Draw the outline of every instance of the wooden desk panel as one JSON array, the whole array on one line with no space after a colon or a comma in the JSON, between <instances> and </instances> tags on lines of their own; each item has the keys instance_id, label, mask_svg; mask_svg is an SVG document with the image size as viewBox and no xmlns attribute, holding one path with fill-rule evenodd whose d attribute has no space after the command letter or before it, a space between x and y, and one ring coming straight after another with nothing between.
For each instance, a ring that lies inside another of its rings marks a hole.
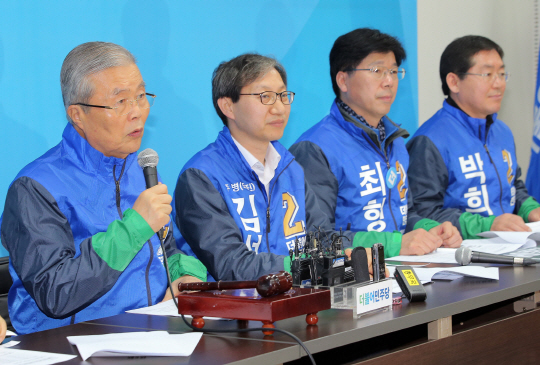
<instances>
[{"instance_id":1,"label":"wooden desk panel","mask_svg":"<svg viewBox=\"0 0 540 365\"><path fill-rule=\"evenodd\" d=\"M189 357L168 357L114 358L90 358L85 362L81 359L75 346L70 345L66 337L78 335L97 335L111 333L133 332L142 330L129 327L81 323L16 337L14 340L22 342L12 348L77 355L78 357L61 364L77 364L81 365L88 364L131 364L135 365L158 364L178 364L207 365L233 363L241 364L247 359L256 360L258 364L275 364L300 358L300 347L296 345L274 341L257 340L203 335L193 354Z\"/></svg>"},{"instance_id":2,"label":"wooden desk panel","mask_svg":"<svg viewBox=\"0 0 540 365\"><path fill-rule=\"evenodd\" d=\"M313 353L319 353L318 359L332 359L334 363L343 363L333 356L344 349L349 352L349 359L372 357L373 353L362 354L357 350L379 342L387 343L405 333L414 335L409 343L404 343L403 348L390 354L383 349L377 356L387 359L433 359L423 353L430 352L438 364L453 359L453 355L465 362L458 351L468 343L472 343L472 349L480 351L483 347L494 354L512 347L511 340L521 340L520 333L531 343L540 343L537 333L538 310L496 321L492 319L477 321L471 330L464 330L447 338L428 342L425 334L427 323L445 317L470 315L467 320L483 317L484 310L490 311L500 303L506 307L512 306L512 299L540 290L540 267L500 267L500 281L492 281L464 278L449 282L436 282L426 286L427 302L409 303L404 299L402 306L395 306L393 311L381 312L355 319L350 310L327 310L319 313L319 323L314 326L306 326L304 315L276 322L276 327L290 331L301 339ZM300 348L291 338L277 332L271 337L264 337L261 332L218 334L210 333L204 335L191 358L152 358L129 360L129 364L165 363L216 364L226 363L245 364L269 364L293 361L301 357ZM15 348L76 354L76 349L70 346L65 337L69 335L93 334L147 330L166 330L172 333L179 333L191 331L180 318L125 314L19 337L23 342ZM261 322L215 321L208 320L204 330L209 331L213 328L232 329L261 326ZM491 337L497 331L506 334L508 340L504 342L501 336L494 335L494 345L479 339ZM90 359L93 364L122 363L110 359ZM300 364L307 363L307 357L294 362ZM68 363L81 364L80 357ZM531 358L537 358L535 351ZM442 347L450 349L443 352ZM527 364L528 358L522 357Z\"/></svg>"}]
</instances>

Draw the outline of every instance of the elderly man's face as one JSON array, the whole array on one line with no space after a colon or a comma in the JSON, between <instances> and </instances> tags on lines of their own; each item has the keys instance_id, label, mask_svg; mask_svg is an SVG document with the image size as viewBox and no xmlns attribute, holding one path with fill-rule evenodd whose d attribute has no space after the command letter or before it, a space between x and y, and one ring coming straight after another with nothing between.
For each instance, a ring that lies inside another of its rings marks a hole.
<instances>
[{"instance_id":1,"label":"elderly man's face","mask_svg":"<svg viewBox=\"0 0 540 365\"><path fill-rule=\"evenodd\" d=\"M149 113L149 109L141 109L135 102L128 115L118 116L115 110L91 107L88 113L77 113L73 121L79 133L88 141L91 146L105 155L119 158L123 158L139 149L144 131L144 126ZM90 80L94 87L94 94L87 103L94 105L112 106L122 99L134 100L140 94L145 92L145 85L138 68L134 63L129 65L110 68L90 76Z\"/></svg>"}]
</instances>

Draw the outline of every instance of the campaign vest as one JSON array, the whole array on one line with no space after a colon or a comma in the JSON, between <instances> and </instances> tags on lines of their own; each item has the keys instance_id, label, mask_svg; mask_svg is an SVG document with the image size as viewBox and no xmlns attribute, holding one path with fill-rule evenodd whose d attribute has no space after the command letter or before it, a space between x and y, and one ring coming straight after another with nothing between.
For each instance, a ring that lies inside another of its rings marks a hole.
<instances>
[{"instance_id":1,"label":"campaign vest","mask_svg":"<svg viewBox=\"0 0 540 365\"><path fill-rule=\"evenodd\" d=\"M116 189L112 171L115 164L117 179L125 160L107 156L92 148L69 123L63 133L62 141L42 156L25 167L16 178L27 176L40 183L55 199L61 212L69 222L74 239L75 257L80 255L80 242L100 232L104 232L112 221L120 219L116 203ZM148 306L150 298L153 305L163 298L167 283L166 273L162 263L163 253L156 235L151 238L151 245L147 242L122 273L113 287L101 297L73 316L63 319L54 319L46 316L39 308L26 290L11 263L9 268L13 281L8 298L10 308L19 308L11 318L15 328L21 333L58 327L75 323L118 314L130 309ZM136 160L136 153L132 153L126 159L125 171L120 181L120 206L122 212L132 207L139 194L146 189L143 173Z\"/></svg>"},{"instance_id":2,"label":"campaign vest","mask_svg":"<svg viewBox=\"0 0 540 365\"><path fill-rule=\"evenodd\" d=\"M190 168L199 169L206 175L223 198L231 215L242 233L243 240L247 248L257 253L268 252L280 255L289 255L289 250L294 248L296 238L302 247L305 240L306 225L305 198L305 186L303 170L290 153L277 141L271 142L281 157L273 178L270 183L270 197L266 193L265 188L254 171L250 167L233 141L228 128L224 127L214 142L198 153L184 166L181 173ZM181 234L176 233L177 245L183 252L195 256L193 252Z\"/></svg>"},{"instance_id":3,"label":"campaign vest","mask_svg":"<svg viewBox=\"0 0 540 365\"><path fill-rule=\"evenodd\" d=\"M415 136L425 135L436 145L448 171L448 184L445 195L443 208L457 208L463 211L480 214L484 216L513 213L515 205L516 190L514 185L517 162L513 137L511 130L501 121L497 119L497 114L492 115L493 123L487 127L486 119L473 118L444 101L443 106L438 112L418 129Z\"/></svg>"},{"instance_id":4,"label":"campaign vest","mask_svg":"<svg viewBox=\"0 0 540 365\"><path fill-rule=\"evenodd\" d=\"M407 197L408 187L407 173L409 158L403 138L398 138L404 131L384 116L383 120L387 135L380 149L363 129L344 119L335 101L329 115L302 135L297 141L311 141L322 149L339 184L335 217L335 229L346 228L350 223L352 231L404 232L407 224Z\"/></svg>"}]
</instances>

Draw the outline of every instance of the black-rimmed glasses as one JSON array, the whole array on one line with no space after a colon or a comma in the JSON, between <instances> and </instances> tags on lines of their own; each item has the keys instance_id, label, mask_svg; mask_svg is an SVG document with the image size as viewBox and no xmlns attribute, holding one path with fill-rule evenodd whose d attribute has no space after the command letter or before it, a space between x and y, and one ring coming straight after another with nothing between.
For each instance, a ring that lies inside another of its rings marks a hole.
<instances>
[{"instance_id":1,"label":"black-rimmed glasses","mask_svg":"<svg viewBox=\"0 0 540 365\"><path fill-rule=\"evenodd\" d=\"M267 105L273 105L276 101L278 96L284 105L291 105L294 99L295 93L290 91L286 91L279 93L271 91L263 91L265 92L258 93L238 94L241 95L259 95L262 104Z\"/></svg>"},{"instance_id":2,"label":"black-rimmed glasses","mask_svg":"<svg viewBox=\"0 0 540 365\"><path fill-rule=\"evenodd\" d=\"M128 99L122 99L115 103L113 107L109 106L94 105L82 103L75 103L72 105L80 105L90 107L94 107L115 110L118 116L128 115L132 108L134 101L138 105L140 109L147 109L153 106L156 95L148 93L140 93L134 100Z\"/></svg>"}]
</instances>

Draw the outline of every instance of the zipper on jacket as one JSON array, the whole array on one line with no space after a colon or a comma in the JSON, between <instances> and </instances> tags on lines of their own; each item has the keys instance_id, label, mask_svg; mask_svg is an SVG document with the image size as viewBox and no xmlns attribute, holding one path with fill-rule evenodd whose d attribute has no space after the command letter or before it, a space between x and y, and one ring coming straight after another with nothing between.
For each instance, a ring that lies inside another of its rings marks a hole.
<instances>
[{"instance_id":1,"label":"zipper on jacket","mask_svg":"<svg viewBox=\"0 0 540 365\"><path fill-rule=\"evenodd\" d=\"M394 216L391 203L391 193L392 189L388 189L388 203L391 216L395 226L395 230L399 230L398 227L397 222ZM390 167L389 159L388 159L386 151L382 150L379 146L379 148L375 148L375 149L383 158L385 162L387 167L387 171L389 171ZM373 141L370 142L375 146L373 147L377 147ZM387 148L388 148L389 144L386 144ZM385 182L385 187L386 185L386 180Z\"/></svg>"},{"instance_id":2,"label":"zipper on jacket","mask_svg":"<svg viewBox=\"0 0 540 365\"><path fill-rule=\"evenodd\" d=\"M270 212L271 194L276 183L281 174L287 169L294 160L294 157L281 171L275 179L273 184L268 195L268 203L266 215L266 242L268 253L272 252L270 250L268 234L270 231Z\"/></svg>"},{"instance_id":3,"label":"zipper on jacket","mask_svg":"<svg viewBox=\"0 0 540 365\"><path fill-rule=\"evenodd\" d=\"M502 213L505 213L504 210L502 203L503 196L503 192L502 183L496 166L491 156L487 146L487 141L486 142L484 145L484 147L492 164L494 168L499 182L500 190L500 197L499 201ZM486 140L487 140L487 136L486 135Z\"/></svg>"},{"instance_id":4,"label":"zipper on jacket","mask_svg":"<svg viewBox=\"0 0 540 365\"><path fill-rule=\"evenodd\" d=\"M146 268L145 279L147 290L147 294L148 306L149 306L153 305L152 301L151 288L149 278L149 273L153 260L154 256L153 247L151 240L147 241L150 253L150 257ZM167 253L163 252L163 256Z\"/></svg>"},{"instance_id":5,"label":"zipper on jacket","mask_svg":"<svg viewBox=\"0 0 540 365\"><path fill-rule=\"evenodd\" d=\"M388 189L388 202L389 208L396 230L399 230L397 224L397 222L394 216L392 208L391 199L391 193L392 189ZM386 152L385 153L385 158L387 167L387 171L389 171L390 167L389 159L388 158ZM385 187L386 185L386 180L385 182Z\"/></svg>"},{"instance_id":6,"label":"zipper on jacket","mask_svg":"<svg viewBox=\"0 0 540 365\"><path fill-rule=\"evenodd\" d=\"M125 170L127 159L125 159L121 169L120 175L117 180L115 171L116 169L116 165L113 165L113 175L115 183L116 201L116 205L117 209L120 219L124 218L120 206L121 197L120 188L120 182L122 177ZM152 306L151 290L149 278L149 273L153 259L153 248L152 244L150 240L147 241L149 247L150 255L145 274L145 278L147 293L148 306Z\"/></svg>"},{"instance_id":7,"label":"zipper on jacket","mask_svg":"<svg viewBox=\"0 0 540 365\"><path fill-rule=\"evenodd\" d=\"M123 175L125 169L126 163L126 159L124 159L124 163L123 163L119 178L117 180L115 171L116 169L116 165L113 165L113 177L115 182L116 190L116 205L117 209L120 219L122 219L123 215L120 206L121 195L120 194L120 181Z\"/></svg>"}]
</instances>

